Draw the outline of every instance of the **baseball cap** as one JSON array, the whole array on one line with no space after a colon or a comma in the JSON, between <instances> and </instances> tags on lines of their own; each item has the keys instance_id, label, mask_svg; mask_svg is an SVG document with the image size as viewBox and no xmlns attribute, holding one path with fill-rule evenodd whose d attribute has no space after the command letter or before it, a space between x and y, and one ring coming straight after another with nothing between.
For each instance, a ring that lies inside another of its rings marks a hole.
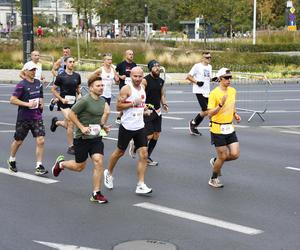
<instances>
[{"instance_id":1,"label":"baseball cap","mask_svg":"<svg viewBox=\"0 0 300 250\"><path fill-rule=\"evenodd\" d=\"M148 62L148 68L151 72L152 67L154 67L156 65L160 65L160 63L159 62L155 60L152 60Z\"/></svg>"},{"instance_id":2,"label":"baseball cap","mask_svg":"<svg viewBox=\"0 0 300 250\"><path fill-rule=\"evenodd\" d=\"M226 76L232 76L231 71L230 69L226 68L223 68L219 69L219 70L216 75L219 79L220 78Z\"/></svg>"},{"instance_id":3,"label":"baseball cap","mask_svg":"<svg viewBox=\"0 0 300 250\"><path fill-rule=\"evenodd\" d=\"M24 70L30 70L28 71L35 69L37 69L37 65L32 61L27 62L24 66Z\"/></svg>"}]
</instances>

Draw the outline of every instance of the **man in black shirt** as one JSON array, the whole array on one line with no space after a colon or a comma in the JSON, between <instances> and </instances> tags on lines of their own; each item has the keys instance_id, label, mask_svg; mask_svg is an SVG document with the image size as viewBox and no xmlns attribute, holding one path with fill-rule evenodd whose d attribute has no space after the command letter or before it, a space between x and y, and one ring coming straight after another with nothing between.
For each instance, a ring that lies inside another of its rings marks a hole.
<instances>
[{"instance_id":1,"label":"man in black shirt","mask_svg":"<svg viewBox=\"0 0 300 250\"><path fill-rule=\"evenodd\" d=\"M70 154L74 154L73 137L73 123L69 120L68 116L71 108L75 103L76 99L80 98L80 92L81 78L79 74L74 71L74 64L75 62L73 57L65 57L65 63L66 67L65 71L57 76L53 86L52 85L51 91L54 95L59 100L57 104L64 116L64 121L58 121L57 117L53 117L50 129L53 133L59 125L67 129L67 133L68 153ZM61 90L58 92L58 88Z\"/></svg>"},{"instance_id":2,"label":"man in black shirt","mask_svg":"<svg viewBox=\"0 0 300 250\"><path fill-rule=\"evenodd\" d=\"M131 69L137 66L135 62L133 60L134 54L132 50L126 50L125 55L125 60L118 64L116 68L117 73L118 71L119 77L119 89L121 90L122 87L129 83L131 83L130 72L131 74ZM116 120L116 123L120 124L120 121L122 114L120 111Z\"/></svg>"},{"instance_id":3,"label":"man in black shirt","mask_svg":"<svg viewBox=\"0 0 300 250\"><path fill-rule=\"evenodd\" d=\"M157 166L158 162L152 160L150 157L160 135L162 122L161 107L162 105L162 109L167 112L168 110L168 106L166 102L166 99L164 87L164 80L160 76L160 66L159 62L155 60L151 60L148 64L148 68L150 72L143 80L142 84L145 86L146 96L146 104L153 112L149 115L144 116L145 127L147 132L148 146L148 166ZM133 142L131 142L129 151L130 155L134 157L134 147Z\"/></svg>"}]
</instances>

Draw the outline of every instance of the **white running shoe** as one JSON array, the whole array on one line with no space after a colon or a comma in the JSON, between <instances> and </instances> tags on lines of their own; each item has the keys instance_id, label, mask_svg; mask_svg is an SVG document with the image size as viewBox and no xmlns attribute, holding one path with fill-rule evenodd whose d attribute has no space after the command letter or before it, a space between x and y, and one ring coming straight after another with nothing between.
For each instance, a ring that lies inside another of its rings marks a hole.
<instances>
[{"instance_id":1,"label":"white running shoe","mask_svg":"<svg viewBox=\"0 0 300 250\"><path fill-rule=\"evenodd\" d=\"M112 175L110 175L108 170L106 168L104 171L104 183L105 187L109 189L113 189L113 179Z\"/></svg>"},{"instance_id":2,"label":"white running shoe","mask_svg":"<svg viewBox=\"0 0 300 250\"><path fill-rule=\"evenodd\" d=\"M152 189L148 187L147 186L144 182L143 184L137 184L135 193L138 194L147 194L152 193Z\"/></svg>"},{"instance_id":3,"label":"white running shoe","mask_svg":"<svg viewBox=\"0 0 300 250\"><path fill-rule=\"evenodd\" d=\"M216 188L221 188L225 186L222 184L218 178L214 178L214 179L211 178L208 183L209 185Z\"/></svg>"},{"instance_id":4,"label":"white running shoe","mask_svg":"<svg viewBox=\"0 0 300 250\"><path fill-rule=\"evenodd\" d=\"M135 149L134 142L132 139L129 143L129 152L128 150L130 157L132 157L134 160L136 158L136 154Z\"/></svg>"},{"instance_id":5,"label":"white running shoe","mask_svg":"<svg viewBox=\"0 0 300 250\"><path fill-rule=\"evenodd\" d=\"M153 161L149 156L147 160L147 165L150 166L158 166L158 162L157 161Z\"/></svg>"},{"instance_id":6,"label":"white running shoe","mask_svg":"<svg viewBox=\"0 0 300 250\"><path fill-rule=\"evenodd\" d=\"M115 121L116 124L121 124L121 118L119 117L117 117Z\"/></svg>"},{"instance_id":7,"label":"white running shoe","mask_svg":"<svg viewBox=\"0 0 300 250\"><path fill-rule=\"evenodd\" d=\"M214 167L214 164L216 160L215 156L214 158L211 158L210 160L210 164L213 170ZM222 176L221 171L221 169L218 174L218 176Z\"/></svg>"}]
</instances>

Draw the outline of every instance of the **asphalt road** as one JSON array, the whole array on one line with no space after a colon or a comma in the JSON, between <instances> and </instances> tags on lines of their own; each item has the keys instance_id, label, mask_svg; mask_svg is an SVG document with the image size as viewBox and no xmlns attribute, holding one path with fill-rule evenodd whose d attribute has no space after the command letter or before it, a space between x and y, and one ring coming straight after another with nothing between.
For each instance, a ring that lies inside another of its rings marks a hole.
<instances>
[{"instance_id":1,"label":"asphalt road","mask_svg":"<svg viewBox=\"0 0 300 250\"><path fill-rule=\"evenodd\" d=\"M191 87L184 85L167 86L167 96L169 101L170 113L164 114L162 135L152 156L159 161L159 167L149 167L146 177L146 183L154 189L153 194L149 196L137 196L134 192L136 181L135 166L136 162L127 155L120 160L115 171L115 188L111 192L103 187L103 193L110 199L108 204L100 205L89 202L92 169L90 161L86 170L80 173L65 171L56 179L49 173L48 178L59 181L52 184L48 184L0 173L0 250L31 249L97 249L108 250L118 243L133 240L158 240L172 243L182 250L296 250L300 249L300 199L299 195L300 175L300 84L276 84L268 89L268 96L257 86L236 86L240 100L237 106L250 108L254 107L263 110L266 106L268 111L263 115L265 123L257 115L248 123L251 113L240 112L243 120L237 130L241 148L241 156L237 161L224 163L222 181L225 185L223 189L212 189L207 183L211 173L209 159L214 156L214 148L210 144L210 136L207 126L209 120L204 120L201 126L202 137L190 136L187 124L199 109L195 96L191 92ZM17 108L7 102L14 86L10 85L0 85L0 158L0 168L7 169L6 162L13 134ZM73 158L66 153L65 131L59 127L55 134L50 132L49 127L52 117L58 114L45 108L44 119L47 129L44 165L50 170L57 155L63 152L67 158ZM33 138L29 135L17 155L18 171L33 175L35 164L35 146ZM105 167L109 156L116 146L116 141L106 139L105 144ZM113 102L110 120L112 124L115 118L115 102ZM114 124L115 129L109 134L109 138L117 138L117 128ZM50 102L51 94L46 90L46 103Z\"/></svg>"}]
</instances>

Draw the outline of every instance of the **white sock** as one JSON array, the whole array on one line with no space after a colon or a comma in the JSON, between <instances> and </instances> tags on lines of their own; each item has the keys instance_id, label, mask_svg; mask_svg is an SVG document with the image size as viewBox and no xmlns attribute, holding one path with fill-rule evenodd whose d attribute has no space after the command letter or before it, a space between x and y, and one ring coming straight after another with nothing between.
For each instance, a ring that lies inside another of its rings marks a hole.
<instances>
[{"instance_id":1,"label":"white sock","mask_svg":"<svg viewBox=\"0 0 300 250\"><path fill-rule=\"evenodd\" d=\"M140 181L136 184L139 186L144 184L145 183Z\"/></svg>"},{"instance_id":2,"label":"white sock","mask_svg":"<svg viewBox=\"0 0 300 250\"><path fill-rule=\"evenodd\" d=\"M16 157L14 157L10 156L9 158L9 162L13 162L16 161Z\"/></svg>"},{"instance_id":3,"label":"white sock","mask_svg":"<svg viewBox=\"0 0 300 250\"><path fill-rule=\"evenodd\" d=\"M59 168L61 169L65 169L64 168L62 164L63 162L62 160L59 164Z\"/></svg>"},{"instance_id":4,"label":"white sock","mask_svg":"<svg viewBox=\"0 0 300 250\"><path fill-rule=\"evenodd\" d=\"M93 195L96 195L98 191L99 192L101 191L99 190L97 191L93 191Z\"/></svg>"},{"instance_id":5,"label":"white sock","mask_svg":"<svg viewBox=\"0 0 300 250\"><path fill-rule=\"evenodd\" d=\"M37 162L36 164L36 168L38 168L41 164L42 166L42 162Z\"/></svg>"}]
</instances>

